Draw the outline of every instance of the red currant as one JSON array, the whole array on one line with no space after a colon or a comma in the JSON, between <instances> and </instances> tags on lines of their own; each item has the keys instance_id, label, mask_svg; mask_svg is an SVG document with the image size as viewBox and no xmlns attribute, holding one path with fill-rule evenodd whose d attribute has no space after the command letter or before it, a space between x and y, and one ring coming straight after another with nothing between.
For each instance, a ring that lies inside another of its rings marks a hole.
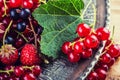
<instances>
[{"instance_id":1,"label":"red currant","mask_svg":"<svg viewBox=\"0 0 120 80\"><path fill-rule=\"evenodd\" d=\"M32 73L37 77L40 75L41 71L41 70L40 66L37 65L36 64L32 70Z\"/></svg>"},{"instance_id":2,"label":"red currant","mask_svg":"<svg viewBox=\"0 0 120 80\"><path fill-rule=\"evenodd\" d=\"M107 64L108 67L111 67L115 62L115 58L112 58L110 62L110 63Z\"/></svg>"},{"instance_id":3,"label":"red currant","mask_svg":"<svg viewBox=\"0 0 120 80\"><path fill-rule=\"evenodd\" d=\"M97 73L92 71L93 72L89 72L91 73L87 76L87 80L98 80L98 76Z\"/></svg>"},{"instance_id":4,"label":"red currant","mask_svg":"<svg viewBox=\"0 0 120 80\"><path fill-rule=\"evenodd\" d=\"M21 80L36 80L36 77L31 73L26 73L23 77L23 79Z\"/></svg>"},{"instance_id":5,"label":"red currant","mask_svg":"<svg viewBox=\"0 0 120 80\"><path fill-rule=\"evenodd\" d=\"M100 68L96 69L95 71L98 75L98 79L101 80L105 80L107 73L106 71Z\"/></svg>"},{"instance_id":6,"label":"red currant","mask_svg":"<svg viewBox=\"0 0 120 80\"><path fill-rule=\"evenodd\" d=\"M94 35L90 35L86 37L84 41L85 46L89 48L97 48L99 44L99 42L96 36Z\"/></svg>"},{"instance_id":7,"label":"red currant","mask_svg":"<svg viewBox=\"0 0 120 80\"><path fill-rule=\"evenodd\" d=\"M70 46L71 42L65 42L62 46L62 50L64 54L68 54L71 50L70 51Z\"/></svg>"},{"instance_id":8,"label":"red currant","mask_svg":"<svg viewBox=\"0 0 120 80\"><path fill-rule=\"evenodd\" d=\"M91 30L91 28L86 24L82 23L78 25L76 30L77 34L81 37L85 37L88 36Z\"/></svg>"},{"instance_id":9,"label":"red currant","mask_svg":"<svg viewBox=\"0 0 120 80\"><path fill-rule=\"evenodd\" d=\"M14 68L14 74L19 77L22 76L23 72L24 74L24 69L20 66L18 66Z\"/></svg>"},{"instance_id":10,"label":"red currant","mask_svg":"<svg viewBox=\"0 0 120 80\"><path fill-rule=\"evenodd\" d=\"M72 51L68 54L68 60L73 63L75 63L79 61L80 59L80 54L77 54Z\"/></svg>"},{"instance_id":11,"label":"red currant","mask_svg":"<svg viewBox=\"0 0 120 80\"><path fill-rule=\"evenodd\" d=\"M118 46L113 44L113 45L110 46L107 52L109 53L111 57L117 57L119 54L119 47Z\"/></svg>"},{"instance_id":12,"label":"red currant","mask_svg":"<svg viewBox=\"0 0 120 80\"><path fill-rule=\"evenodd\" d=\"M110 34L109 30L105 29L107 28L101 27L96 30L97 35L100 40L108 40L110 36Z\"/></svg>"},{"instance_id":13,"label":"red currant","mask_svg":"<svg viewBox=\"0 0 120 80\"><path fill-rule=\"evenodd\" d=\"M111 56L107 53L106 53L102 55L100 59L101 62L105 63L109 63L111 60Z\"/></svg>"},{"instance_id":14,"label":"red currant","mask_svg":"<svg viewBox=\"0 0 120 80\"><path fill-rule=\"evenodd\" d=\"M10 3L9 3L12 8L15 8L21 6L22 0L10 0Z\"/></svg>"},{"instance_id":15,"label":"red currant","mask_svg":"<svg viewBox=\"0 0 120 80\"><path fill-rule=\"evenodd\" d=\"M31 9L33 6L33 1L31 0L24 0L22 4L23 8L26 8Z\"/></svg>"},{"instance_id":16,"label":"red currant","mask_svg":"<svg viewBox=\"0 0 120 80\"><path fill-rule=\"evenodd\" d=\"M81 58L82 58L86 59L91 57L92 55L92 49L85 49L81 54Z\"/></svg>"},{"instance_id":17,"label":"red currant","mask_svg":"<svg viewBox=\"0 0 120 80\"><path fill-rule=\"evenodd\" d=\"M73 47L74 52L77 53L81 53L84 49L84 43L79 41L75 43Z\"/></svg>"}]
</instances>

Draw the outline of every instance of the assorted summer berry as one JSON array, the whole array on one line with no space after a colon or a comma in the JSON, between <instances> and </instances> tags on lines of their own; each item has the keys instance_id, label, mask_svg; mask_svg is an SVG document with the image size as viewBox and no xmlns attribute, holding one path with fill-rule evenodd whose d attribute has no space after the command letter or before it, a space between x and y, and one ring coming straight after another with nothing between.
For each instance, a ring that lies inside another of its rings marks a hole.
<instances>
[{"instance_id":1,"label":"assorted summer berry","mask_svg":"<svg viewBox=\"0 0 120 80\"><path fill-rule=\"evenodd\" d=\"M36 80L39 75L40 75L41 71L40 63L41 58L40 55L41 55L37 48L40 47L40 44L38 44L40 41L40 36L43 30L43 27L39 25L37 21L33 18L32 13L36 8L40 6L41 2L38 0L0 0L0 38L0 70L0 80ZM28 72L27 70L29 70L29 74Z\"/></svg>"}]
</instances>

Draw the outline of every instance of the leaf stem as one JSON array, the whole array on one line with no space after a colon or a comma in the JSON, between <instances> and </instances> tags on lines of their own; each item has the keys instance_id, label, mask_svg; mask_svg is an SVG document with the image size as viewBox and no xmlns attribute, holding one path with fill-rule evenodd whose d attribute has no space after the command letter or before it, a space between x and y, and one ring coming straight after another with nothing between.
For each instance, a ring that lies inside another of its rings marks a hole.
<instances>
[{"instance_id":1,"label":"leaf stem","mask_svg":"<svg viewBox=\"0 0 120 80\"><path fill-rule=\"evenodd\" d=\"M83 18L85 14L85 13L87 10L89 6L92 2L92 0L89 0L89 1L82 14L81 13L81 18L83 21Z\"/></svg>"},{"instance_id":2,"label":"leaf stem","mask_svg":"<svg viewBox=\"0 0 120 80\"><path fill-rule=\"evenodd\" d=\"M113 26L112 33L111 40L114 40L114 36L115 30L115 26Z\"/></svg>"},{"instance_id":3,"label":"leaf stem","mask_svg":"<svg viewBox=\"0 0 120 80\"><path fill-rule=\"evenodd\" d=\"M97 13L95 5L93 3L92 5L94 13L94 18L93 27L92 27L94 30L96 23L96 11Z\"/></svg>"}]
</instances>

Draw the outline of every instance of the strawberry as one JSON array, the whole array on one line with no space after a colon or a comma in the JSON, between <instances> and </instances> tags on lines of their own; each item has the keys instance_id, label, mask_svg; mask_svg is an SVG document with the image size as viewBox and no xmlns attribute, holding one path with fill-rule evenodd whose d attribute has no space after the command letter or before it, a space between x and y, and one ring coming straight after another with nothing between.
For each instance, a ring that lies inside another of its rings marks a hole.
<instances>
[{"instance_id":1,"label":"strawberry","mask_svg":"<svg viewBox=\"0 0 120 80\"><path fill-rule=\"evenodd\" d=\"M15 63L18 59L18 50L11 45L9 44L10 45L7 44L3 46L2 47L0 51L1 62L6 65L10 65L15 64Z\"/></svg>"},{"instance_id":2,"label":"strawberry","mask_svg":"<svg viewBox=\"0 0 120 80\"><path fill-rule=\"evenodd\" d=\"M26 44L23 48L21 52L20 60L23 65L31 66L34 65L39 64L40 60L39 55L37 52L37 50L33 44Z\"/></svg>"}]
</instances>

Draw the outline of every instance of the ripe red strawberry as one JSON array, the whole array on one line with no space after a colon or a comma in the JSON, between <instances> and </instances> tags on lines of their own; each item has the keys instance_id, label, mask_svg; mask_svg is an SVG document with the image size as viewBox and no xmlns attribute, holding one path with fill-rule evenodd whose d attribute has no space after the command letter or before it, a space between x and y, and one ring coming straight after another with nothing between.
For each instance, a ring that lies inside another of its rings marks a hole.
<instances>
[{"instance_id":1,"label":"ripe red strawberry","mask_svg":"<svg viewBox=\"0 0 120 80\"><path fill-rule=\"evenodd\" d=\"M21 52L20 60L23 65L27 65L30 66L39 64L40 60L39 55L37 52L37 50L33 44L26 44L23 48Z\"/></svg>"},{"instance_id":2,"label":"ripe red strawberry","mask_svg":"<svg viewBox=\"0 0 120 80\"><path fill-rule=\"evenodd\" d=\"M15 64L15 63L18 59L18 50L11 45L5 44L7 45L2 46L2 49L0 51L1 62L6 65L10 65Z\"/></svg>"}]
</instances>

